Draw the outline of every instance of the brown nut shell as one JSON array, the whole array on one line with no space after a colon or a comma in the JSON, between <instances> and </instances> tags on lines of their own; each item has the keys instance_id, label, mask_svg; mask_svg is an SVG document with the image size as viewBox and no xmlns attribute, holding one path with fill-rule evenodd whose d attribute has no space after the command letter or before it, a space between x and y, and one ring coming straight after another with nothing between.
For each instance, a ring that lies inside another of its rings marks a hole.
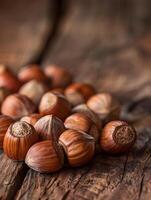
<instances>
[{"instance_id":1,"label":"brown nut shell","mask_svg":"<svg viewBox=\"0 0 151 200\"><path fill-rule=\"evenodd\" d=\"M47 77L51 78L52 84L52 86L53 88L58 87L64 88L67 87L70 83L71 85L72 79L72 75L65 69L55 65L48 65L50 66L46 66L44 69L44 71Z\"/></svg>"},{"instance_id":2,"label":"brown nut shell","mask_svg":"<svg viewBox=\"0 0 151 200\"><path fill-rule=\"evenodd\" d=\"M34 102L34 104L38 106L39 102L40 102L41 98L43 95L47 90L46 86L43 83L36 80L32 80L26 83L20 88L19 93L26 96Z\"/></svg>"},{"instance_id":3,"label":"brown nut shell","mask_svg":"<svg viewBox=\"0 0 151 200\"><path fill-rule=\"evenodd\" d=\"M71 129L84 132L94 137L96 142L98 142L99 135L99 131L97 127L93 121L85 115L82 113L76 113L71 115L65 120L64 124L67 129Z\"/></svg>"},{"instance_id":4,"label":"brown nut shell","mask_svg":"<svg viewBox=\"0 0 151 200\"><path fill-rule=\"evenodd\" d=\"M20 120L20 121L24 121L32 125L33 127L37 121L42 117L43 117L43 115L35 113L27 116L22 117Z\"/></svg>"},{"instance_id":5,"label":"brown nut shell","mask_svg":"<svg viewBox=\"0 0 151 200\"><path fill-rule=\"evenodd\" d=\"M59 94L64 95L64 89L62 88L55 88L50 91L51 92L55 94Z\"/></svg>"},{"instance_id":6,"label":"brown nut shell","mask_svg":"<svg viewBox=\"0 0 151 200\"><path fill-rule=\"evenodd\" d=\"M100 137L100 146L102 150L108 153L112 154L116 154L125 152L129 151L135 142L136 140L136 132L134 128L127 123L122 121L111 121L105 126Z\"/></svg>"},{"instance_id":7,"label":"brown nut shell","mask_svg":"<svg viewBox=\"0 0 151 200\"><path fill-rule=\"evenodd\" d=\"M7 96L3 103L2 104L1 110L2 114L7 115L13 118L14 119L18 119L24 116L31 114L35 111L35 106L31 100L27 97L23 95L19 94L14 94Z\"/></svg>"},{"instance_id":8,"label":"brown nut shell","mask_svg":"<svg viewBox=\"0 0 151 200\"><path fill-rule=\"evenodd\" d=\"M0 87L4 87L13 92L17 92L19 89L21 85L20 81L18 80L16 76L7 69L8 68L3 65L0 65Z\"/></svg>"},{"instance_id":9,"label":"brown nut shell","mask_svg":"<svg viewBox=\"0 0 151 200\"><path fill-rule=\"evenodd\" d=\"M62 120L63 120L68 116L69 116L71 112L71 108L70 104L65 98L63 95L59 95L51 93L52 92L46 92L48 93L44 94L42 98L39 106L39 110L41 114L47 115L51 114L56 116Z\"/></svg>"},{"instance_id":10,"label":"brown nut shell","mask_svg":"<svg viewBox=\"0 0 151 200\"><path fill-rule=\"evenodd\" d=\"M35 64L30 64L30 65L23 67L20 71L18 75L19 80L24 83L29 81L31 80L35 80L43 82L46 82L47 80L47 78L44 73L41 69L39 65Z\"/></svg>"},{"instance_id":11,"label":"brown nut shell","mask_svg":"<svg viewBox=\"0 0 151 200\"><path fill-rule=\"evenodd\" d=\"M95 148L95 142L93 137L85 133L83 133L73 130L68 130L64 132L60 135L59 142L62 146L63 147L69 163L72 167L76 167L84 165L89 162L92 158L94 154Z\"/></svg>"},{"instance_id":12,"label":"brown nut shell","mask_svg":"<svg viewBox=\"0 0 151 200\"><path fill-rule=\"evenodd\" d=\"M55 172L62 168L64 163L64 154L62 149L60 145L56 143L55 143L51 140L47 140L37 143L30 148L26 156L25 162L30 168L41 173L50 173Z\"/></svg>"},{"instance_id":13,"label":"brown nut shell","mask_svg":"<svg viewBox=\"0 0 151 200\"><path fill-rule=\"evenodd\" d=\"M46 116L45 116L41 118L36 122L35 126L34 126L37 133L38 133L41 140L47 140L51 139L57 141L58 141L59 136L65 131L65 127L63 123L60 119L53 115L48 115Z\"/></svg>"},{"instance_id":14,"label":"brown nut shell","mask_svg":"<svg viewBox=\"0 0 151 200\"><path fill-rule=\"evenodd\" d=\"M0 105L2 103L7 96L11 93L9 89L8 91L8 89L4 87L0 87Z\"/></svg>"},{"instance_id":15,"label":"brown nut shell","mask_svg":"<svg viewBox=\"0 0 151 200\"><path fill-rule=\"evenodd\" d=\"M10 125L4 138L3 148L6 155L10 158L17 161L23 161L25 158L26 154L29 149L34 143L38 142L39 138L38 135L35 130L34 127L27 123L18 121L11 125Z\"/></svg>"},{"instance_id":16,"label":"brown nut shell","mask_svg":"<svg viewBox=\"0 0 151 200\"><path fill-rule=\"evenodd\" d=\"M0 115L0 148L3 148L3 145L4 137L6 133L8 128L14 121L11 117L4 115Z\"/></svg>"},{"instance_id":17,"label":"brown nut shell","mask_svg":"<svg viewBox=\"0 0 151 200\"><path fill-rule=\"evenodd\" d=\"M65 95L68 100L72 105L73 106L75 106L86 102L90 97L96 93L95 89L90 85L85 83L74 83L72 84L65 89Z\"/></svg>"},{"instance_id":18,"label":"brown nut shell","mask_svg":"<svg viewBox=\"0 0 151 200\"><path fill-rule=\"evenodd\" d=\"M116 120L120 118L119 117L121 109L119 102L109 93L100 93L91 97L87 102L87 106L93 111L97 114L99 115L100 119L104 121L105 123L112 120Z\"/></svg>"},{"instance_id":19,"label":"brown nut shell","mask_svg":"<svg viewBox=\"0 0 151 200\"><path fill-rule=\"evenodd\" d=\"M82 113L88 117L95 123L99 130L103 129L102 128L102 121L97 114L90 109L86 104L82 104L78 105L72 109L72 113Z\"/></svg>"}]
</instances>

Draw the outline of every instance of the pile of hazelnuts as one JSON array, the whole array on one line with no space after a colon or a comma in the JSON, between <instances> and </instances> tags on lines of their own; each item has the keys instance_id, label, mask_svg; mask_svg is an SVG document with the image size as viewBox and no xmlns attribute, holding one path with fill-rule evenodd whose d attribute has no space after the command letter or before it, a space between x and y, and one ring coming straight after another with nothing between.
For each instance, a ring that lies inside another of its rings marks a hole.
<instances>
[{"instance_id":1,"label":"pile of hazelnuts","mask_svg":"<svg viewBox=\"0 0 151 200\"><path fill-rule=\"evenodd\" d=\"M49 173L54 172L60 169L64 166L66 160L70 166L75 167L81 166L86 164L93 158L95 153L105 152L109 154L119 154L129 151L135 142L136 138L136 132L134 128L126 122L119 120L121 107L117 99L111 93L97 93L95 89L92 85L84 83L78 83L74 82L71 74L63 68L53 65L47 66L43 69L34 63L21 69L17 75L13 74L8 67L0 64L0 108L1 112L0 119L0 147L9 158L15 161L24 161L31 168L42 173Z\"/></svg>"}]
</instances>

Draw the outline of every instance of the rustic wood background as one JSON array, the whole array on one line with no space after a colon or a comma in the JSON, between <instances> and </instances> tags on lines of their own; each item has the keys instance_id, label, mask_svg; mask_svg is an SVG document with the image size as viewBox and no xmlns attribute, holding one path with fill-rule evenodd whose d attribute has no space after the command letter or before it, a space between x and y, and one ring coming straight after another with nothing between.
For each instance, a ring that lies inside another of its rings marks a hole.
<instances>
[{"instance_id":1,"label":"rustic wood background","mask_svg":"<svg viewBox=\"0 0 151 200\"><path fill-rule=\"evenodd\" d=\"M0 199L41 200L51 199L60 200L74 200L113 199L149 200L151 197L151 31L151 1L149 0L57 0L0 0L0 62L9 65L16 73L19 68L28 63L33 62L39 63L43 66L50 63L55 63L67 68L76 76L76 80L81 81L90 82L100 91L110 91L116 95L120 100L123 106L122 116L126 119L132 121L138 132L138 139L136 144L132 151L127 155L110 157L112 156L97 155L93 161L87 166L79 168L73 169L67 167L57 173L46 175L37 173L27 168L23 162L18 163L10 160L1 152L0 155Z\"/></svg>"}]
</instances>

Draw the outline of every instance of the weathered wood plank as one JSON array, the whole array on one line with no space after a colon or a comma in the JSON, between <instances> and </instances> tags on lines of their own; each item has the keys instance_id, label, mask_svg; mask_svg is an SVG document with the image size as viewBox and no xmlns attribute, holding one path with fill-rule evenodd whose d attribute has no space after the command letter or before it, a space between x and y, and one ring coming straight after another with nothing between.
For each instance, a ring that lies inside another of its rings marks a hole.
<instances>
[{"instance_id":1,"label":"weathered wood plank","mask_svg":"<svg viewBox=\"0 0 151 200\"><path fill-rule=\"evenodd\" d=\"M143 89L149 83L151 74L150 69L151 62L149 50L151 45L146 45L141 36L141 35L147 24L142 22L141 13L136 13L130 9L133 3L138 3L139 10L141 10L142 1L124 1L126 6L121 7L120 1L116 0L112 2L95 0L96 1L71 1L65 18L60 29L59 35L54 46L50 48L43 64L54 63L64 66L72 71L78 81L84 81L92 83L101 91L103 90L110 91L114 93L121 98L124 102L135 96L140 94L139 88ZM149 183L146 190L144 186L144 175L149 173L150 154L145 151L150 149L148 142L151 136L144 128L144 125L140 126L137 124L139 135L137 143L133 151L128 155L118 157L114 157L102 155L97 155L93 161L88 166L74 169L69 168L65 168L59 172L54 174L48 175L39 174L29 170L21 188L17 194L16 199L55 199L59 200L64 199L115 199L119 197L123 199L129 199L127 198L137 199L143 196L143 191L150 190ZM128 10L131 14L130 19L126 18ZM139 26L139 28L135 27L136 21ZM149 130L151 125L146 124ZM144 10L148 10L146 5L146 9L143 7ZM135 19L131 20L132 15ZM145 3L148 5L149 0ZM144 15L148 18L147 13Z\"/></svg>"},{"instance_id":2,"label":"weathered wood plank","mask_svg":"<svg viewBox=\"0 0 151 200\"><path fill-rule=\"evenodd\" d=\"M4 0L0 2L0 22L1 26L0 37L0 63L6 64L10 65L12 70L16 71L20 66L25 64L31 62L31 60L39 55L41 56L41 52L43 51L45 43L50 35L54 28L54 18L56 17L55 10L53 10L55 4L53 0L49 1L48 0L24 1L15 0L15 1ZM0 180L0 199L13 199L17 191L20 187L25 176L28 170L24 163L20 162L14 162L9 159L0 151L0 173L1 171Z\"/></svg>"},{"instance_id":3,"label":"weathered wood plank","mask_svg":"<svg viewBox=\"0 0 151 200\"><path fill-rule=\"evenodd\" d=\"M8 159L5 155L1 154L0 157L0 169L1 173L0 180L0 199L4 200L7 199L13 199L14 196L16 192L20 187L25 176L27 171L27 169L26 165L21 162L20 163L12 161L13 160Z\"/></svg>"},{"instance_id":4,"label":"weathered wood plank","mask_svg":"<svg viewBox=\"0 0 151 200\"><path fill-rule=\"evenodd\" d=\"M148 196L147 192L150 191L150 182L148 181L150 176L150 151L151 147L150 144L151 136L150 132L151 128L150 124L151 120L146 119L141 123L134 124L138 131L138 139L136 144L132 151L129 155L113 157L104 155L97 155L93 161L89 165L85 167L72 169L66 168L62 170L58 173L50 175L45 175L36 173L31 170L29 170L27 175L19 192L16 199L55 199L59 200L64 199L133 199L137 199L143 196L147 197Z\"/></svg>"},{"instance_id":5,"label":"weathered wood plank","mask_svg":"<svg viewBox=\"0 0 151 200\"><path fill-rule=\"evenodd\" d=\"M85 6L85 2L78 1L74 2L71 1L67 15L61 28L59 37L54 46L55 47L51 47L44 62L44 65L51 63L55 63L70 69L76 77L76 81L83 80L92 83L96 82L96 87L100 90L105 90L120 94L119 91L125 93L136 89L150 81L150 62L149 55L144 56L144 52L140 51L142 43L141 37L142 31L139 32L135 26L136 22L141 24L142 22L139 17L137 18L131 9L133 2L136 6L135 2L124 1L125 3L121 4L121 2L117 0L111 2L94 0L96 1L88 1ZM127 11L130 12L135 20L133 21L127 18ZM143 24L139 29L145 30ZM130 27L133 26L133 32ZM123 8L122 4L124 7L126 3L127 6ZM136 44L140 41L140 45ZM147 45L142 48L147 48ZM141 0L139 4L142 4ZM114 11L116 6L116 12Z\"/></svg>"},{"instance_id":6,"label":"weathered wood plank","mask_svg":"<svg viewBox=\"0 0 151 200\"><path fill-rule=\"evenodd\" d=\"M71 199L81 199L82 197L86 199L92 199L96 198L99 193L110 188L107 187L114 187L119 184L123 176L124 164L126 160L126 157L120 157L116 159L112 158L108 159L104 156L98 155L93 161L92 163L85 167L72 169L68 168L61 170L60 173L50 175L46 175L38 174L30 170L27 175L22 186L21 190L20 190L16 199L39 199L37 198L44 199L55 199L59 200L64 198Z\"/></svg>"},{"instance_id":7,"label":"weathered wood plank","mask_svg":"<svg viewBox=\"0 0 151 200\"><path fill-rule=\"evenodd\" d=\"M51 8L49 5L51 1L46 0L40 1L42 0L32 1L28 0L21 1L17 0L13 1L6 0L2 0L0 3L0 22L1 26L0 37L0 63L7 64L12 66L14 70L30 61L33 57L37 55L43 46L50 31L52 27L51 19L48 19L49 12Z\"/></svg>"}]
</instances>

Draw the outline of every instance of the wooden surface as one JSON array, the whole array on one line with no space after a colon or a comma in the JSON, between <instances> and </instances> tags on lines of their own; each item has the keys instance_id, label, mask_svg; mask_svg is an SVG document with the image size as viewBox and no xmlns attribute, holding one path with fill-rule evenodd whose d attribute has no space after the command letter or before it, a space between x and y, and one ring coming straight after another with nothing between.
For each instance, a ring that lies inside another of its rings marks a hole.
<instances>
[{"instance_id":1,"label":"wooden surface","mask_svg":"<svg viewBox=\"0 0 151 200\"><path fill-rule=\"evenodd\" d=\"M150 11L151 1L143 0L115 0L111 1L107 0L76 0L64 1L58 0L44 1L40 0L36 1L21 1L15 0L17 4L8 2L3 0L2 6L0 6L1 14L0 22L3 26L0 35L0 62L19 67L29 62L34 61L45 65L51 63L58 64L67 68L76 76L76 80L81 81L90 82L100 91L110 91L116 95L120 99L123 106L123 117L129 120L135 119L134 125L138 132L138 139L134 148L128 155L118 156L107 156L103 154L97 155L90 164L84 167L72 169L67 167L57 173L49 175L40 174L29 169L22 163L17 163L10 160L1 153L0 158L0 199L52 199L58 200L71 199L104 199L141 199L149 200L151 193L151 161L150 157L151 143L151 118L150 114L151 106L150 94L151 84L151 45L150 22L151 18Z\"/></svg>"}]
</instances>

